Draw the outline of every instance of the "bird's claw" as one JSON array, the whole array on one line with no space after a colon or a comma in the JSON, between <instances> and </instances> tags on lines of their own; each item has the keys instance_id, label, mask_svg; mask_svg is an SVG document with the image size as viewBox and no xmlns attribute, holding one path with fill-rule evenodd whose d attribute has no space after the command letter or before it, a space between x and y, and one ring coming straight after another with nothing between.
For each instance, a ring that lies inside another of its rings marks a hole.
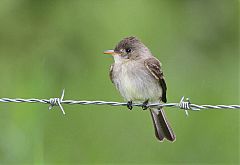
<instances>
[{"instance_id":1,"label":"bird's claw","mask_svg":"<svg viewBox=\"0 0 240 165\"><path fill-rule=\"evenodd\" d=\"M145 100L147 101L144 101L142 105L142 109L144 110L148 109L148 101L150 100Z\"/></svg>"},{"instance_id":2,"label":"bird's claw","mask_svg":"<svg viewBox=\"0 0 240 165\"><path fill-rule=\"evenodd\" d=\"M133 104L132 101L128 101L127 104L127 108L130 110L132 110L133 106L131 105Z\"/></svg>"}]
</instances>

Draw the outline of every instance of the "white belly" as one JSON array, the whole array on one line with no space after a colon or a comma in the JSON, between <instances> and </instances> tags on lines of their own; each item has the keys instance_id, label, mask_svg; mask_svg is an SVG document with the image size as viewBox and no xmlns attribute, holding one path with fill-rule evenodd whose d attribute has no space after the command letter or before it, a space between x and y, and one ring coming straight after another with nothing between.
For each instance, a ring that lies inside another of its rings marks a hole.
<instances>
[{"instance_id":1,"label":"white belly","mask_svg":"<svg viewBox=\"0 0 240 165\"><path fill-rule=\"evenodd\" d=\"M117 69L119 70L114 70L115 74L117 71L117 74L114 79L114 82L117 88L120 92L123 97L128 101L132 100L135 101L144 101L148 99L151 101L159 101L162 95L162 89L159 84L159 83L143 65L142 64L142 69L138 68L136 68L134 63L130 63L130 64L126 63L123 67L119 68Z\"/></svg>"}]
</instances>

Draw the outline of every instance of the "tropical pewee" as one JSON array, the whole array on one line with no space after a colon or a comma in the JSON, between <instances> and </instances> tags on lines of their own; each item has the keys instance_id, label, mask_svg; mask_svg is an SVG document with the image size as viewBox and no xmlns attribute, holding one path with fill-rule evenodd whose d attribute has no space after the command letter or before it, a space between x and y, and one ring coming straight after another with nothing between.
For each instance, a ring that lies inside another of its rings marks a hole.
<instances>
[{"instance_id":1,"label":"tropical pewee","mask_svg":"<svg viewBox=\"0 0 240 165\"><path fill-rule=\"evenodd\" d=\"M150 51L140 40L135 37L131 36L123 39L117 45L114 50L108 50L103 53L107 54L111 54L114 59L114 64L111 65L110 72L110 78L120 93L128 102L128 108L132 110L132 102L143 102L143 109L147 109L147 104L152 103L167 102L166 93L167 88L166 84L162 70L160 61L153 56ZM165 116L165 114L162 108L157 108L149 107L152 118L154 126L155 132L156 137L162 142L165 138L170 141L175 141L175 136Z\"/></svg>"}]
</instances>

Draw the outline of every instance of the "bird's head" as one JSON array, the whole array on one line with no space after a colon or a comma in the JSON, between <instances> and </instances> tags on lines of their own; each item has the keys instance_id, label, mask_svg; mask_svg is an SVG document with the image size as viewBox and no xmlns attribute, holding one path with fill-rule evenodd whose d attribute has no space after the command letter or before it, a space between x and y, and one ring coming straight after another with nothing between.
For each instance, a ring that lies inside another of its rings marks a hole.
<instances>
[{"instance_id":1,"label":"bird's head","mask_svg":"<svg viewBox=\"0 0 240 165\"><path fill-rule=\"evenodd\" d=\"M133 36L132 36L125 38L119 42L116 46L114 50L108 50L104 52L104 54L108 54L113 55L115 62L123 62L131 60L137 60L145 57L149 57L151 54L148 48L137 38Z\"/></svg>"}]
</instances>

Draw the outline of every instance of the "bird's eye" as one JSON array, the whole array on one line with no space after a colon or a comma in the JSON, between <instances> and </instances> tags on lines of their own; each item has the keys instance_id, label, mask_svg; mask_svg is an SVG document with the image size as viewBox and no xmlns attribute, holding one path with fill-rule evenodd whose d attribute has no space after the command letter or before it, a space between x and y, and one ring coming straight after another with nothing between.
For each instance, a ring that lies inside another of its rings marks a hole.
<instances>
[{"instance_id":1,"label":"bird's eye","mask_svg":"<svg viewBox=\"0 0 240 165\"><path fill-rule=\"evenodd\" d=\"M126 52L129 53L132 51L131 48L126 48Z\"/></svg>"}]
</instances>

